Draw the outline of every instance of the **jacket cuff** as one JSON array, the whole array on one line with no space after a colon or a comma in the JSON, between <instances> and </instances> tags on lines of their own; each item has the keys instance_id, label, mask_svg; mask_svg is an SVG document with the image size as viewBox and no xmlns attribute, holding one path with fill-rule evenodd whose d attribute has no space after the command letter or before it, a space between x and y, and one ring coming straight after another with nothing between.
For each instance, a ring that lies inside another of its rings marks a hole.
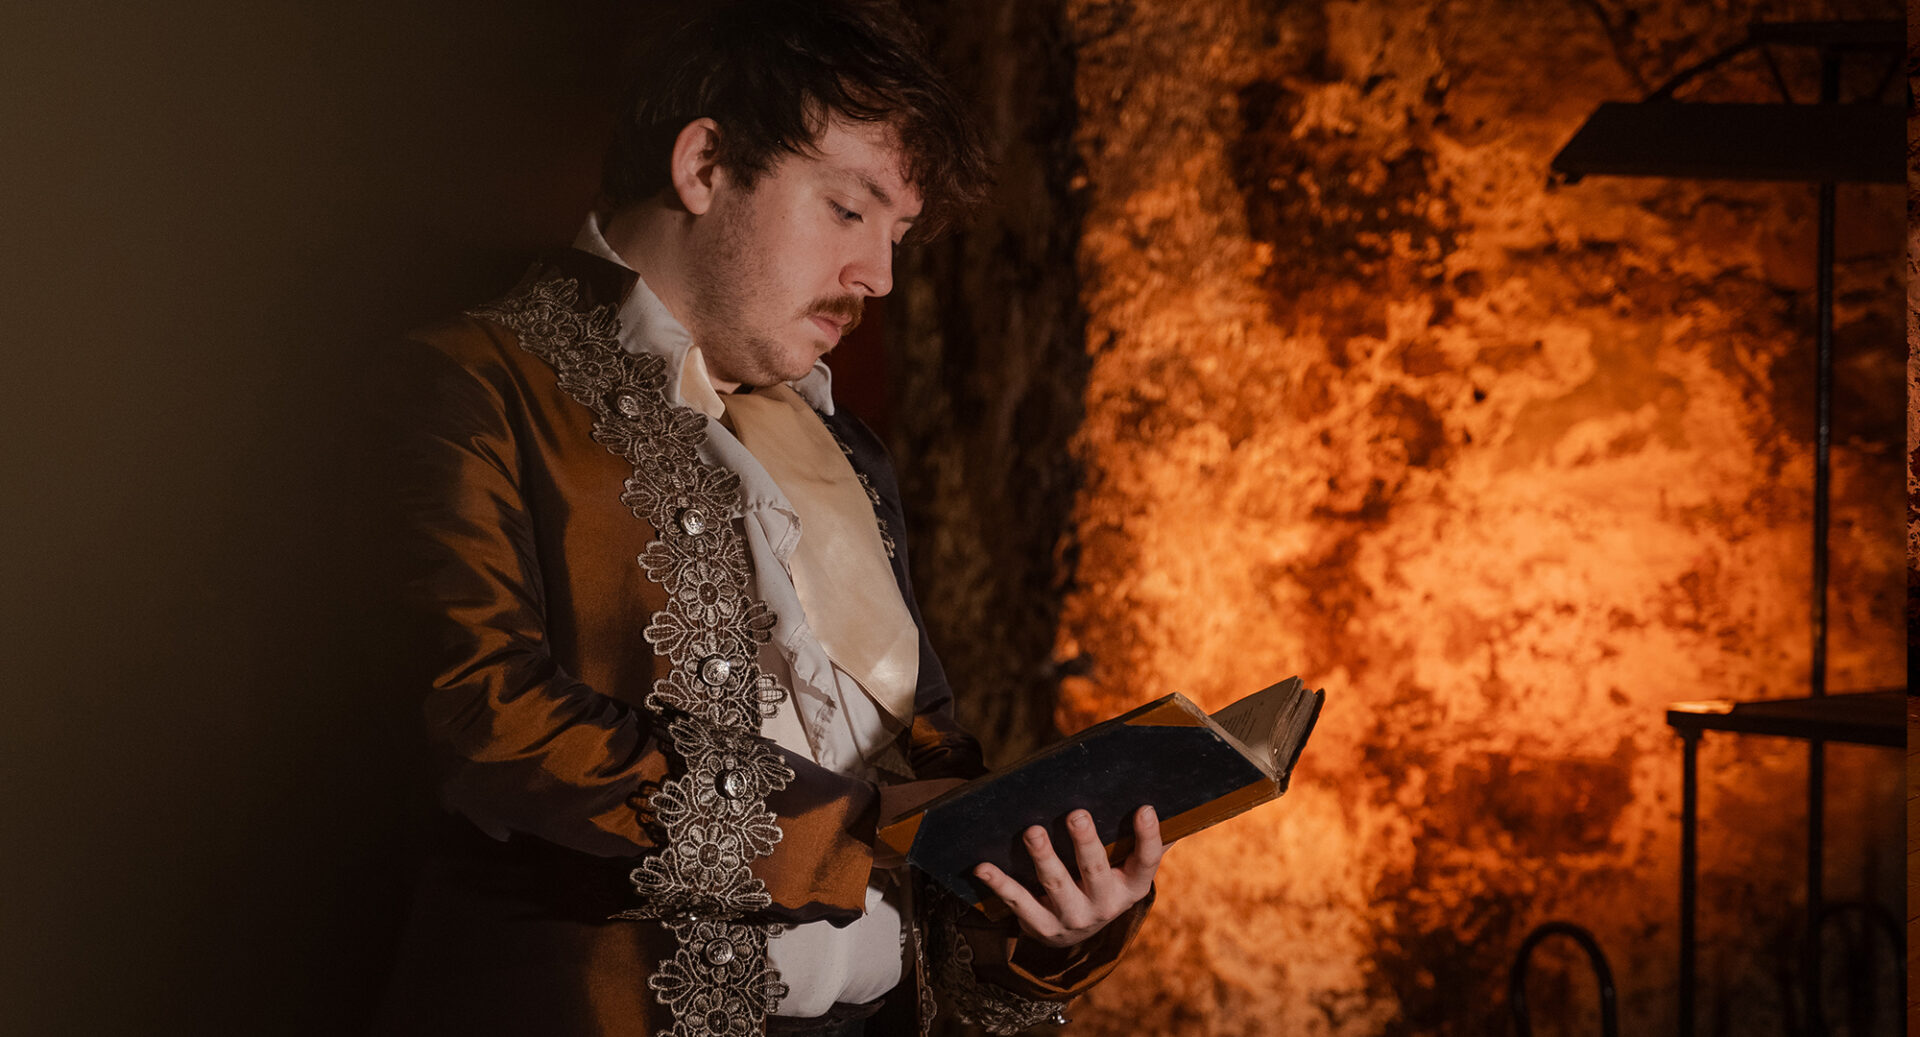
<instances>
[{"instance_id":1,"label":"jacket cuff","mask_svg":"<svg viewBox=\"0 0 1920 1037\"><path fill-rule=\"evenodd\" d=\"M764 882L773 902L766 913L770 920L793 925L822 920L844 927L862 915L873 862L873 843L879 815L879 794L874 784L835 773L782 747L780 751L795 777L785 788L767 795L765 808L777 816L782 837L771 855L750 862L750 871Z\"/></svg>"},{"instance_id":2,"label":"jacket cuff","mask_svg":"<svg viewBox=\"0 0 1920 1037\"><path fill-rule=\"evenodd\" d=\"M1023 934L1012 921L1012 932L962 929L976 949L976 975L983 980L1035 999L1064 1000L1082 995L1111 973L1122 954L1136 936L1156 896L1158 887L1151 887L1145 897L1086 940L1066 948L1051 948Z\"/></svg>"},{"instance_id":3,"label":"jacket cuff","mask_svg":"<svg viewBox=\"0 0 1920 1037\"><path fill-rule=\"evenodd\" d=\"M996 1034L1014 1034L1043 1022L1065 1022L1066 1000L1086 992L1109 973L1138 930L1154 897L1154 890L1094 936L1073 947L1056 949L1022 940L1018 925L1011 917L997 923L946 894L933 892L930 882L921 889L936 902L928 909L925 931L929 949L931 979L962 1019Z\"/></svg>"}]
</instances>

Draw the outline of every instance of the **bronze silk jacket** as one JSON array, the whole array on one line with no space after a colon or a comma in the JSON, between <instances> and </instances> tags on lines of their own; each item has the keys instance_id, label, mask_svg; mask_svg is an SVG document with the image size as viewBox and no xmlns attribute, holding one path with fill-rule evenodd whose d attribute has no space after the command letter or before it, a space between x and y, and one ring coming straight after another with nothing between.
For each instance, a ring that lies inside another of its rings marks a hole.
<instances>
[{"instance_id":1,"label":"bronze silk jacket","mask_svg":"<svg viewBox=\"0 0 1920 1037\"><path fill-rule=\"evenodd\" d=\"M786 690L756 662L772 622L765 605L751 599L736 476L701 457L708 418L668 399L664 358L622 350L615 313L637 279L628 269L571 249L539 263L505 300L415 334L396 351L384 383L404 421L394 438L401 578L415 619L424 712L446 818L426 857L378 1033L621 1037L759 1034L785 989L765 958L767 937L783 925L857 918L870 877L881 790L787 752L759 735L759 723ZM921 886L903 976L869 1033L925 1033L936 988L961 1015L1008 1034L1045 1019L1108 972L1144 916L1145 903L1078 948L1056 953L1020 940L1011 922L997 924ZM899 745L915 780L974 777L983 771L978 743L954 722L950 687L922 629L915 718ZM893 572L915 622L897 485L878 439L844 411L824 418L871 489L877 519L898 543Z\"/></svg>"}]
</instances>

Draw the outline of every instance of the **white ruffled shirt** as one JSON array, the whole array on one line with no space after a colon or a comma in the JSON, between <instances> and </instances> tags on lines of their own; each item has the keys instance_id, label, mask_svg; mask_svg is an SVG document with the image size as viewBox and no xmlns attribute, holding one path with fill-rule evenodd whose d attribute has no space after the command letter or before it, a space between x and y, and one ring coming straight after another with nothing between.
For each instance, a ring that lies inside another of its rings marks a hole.
<instances>
[{"instance_id":1,"label":"white ruffled shirt","mask_svg":"<svg viewBox=\"0 0 1920 1037\"><path fill-rule=\"evenodd\" d=\"M839 773L872 780L876 770L865 761L880 754L893 738L883 713L854 679L833 664L809 627L787 564L801 534L798 516L777 483L720 420L725 408L691 336L643 280L638 280L618 312L620 345L629 352L658 355L668 361L666 395L672 403L693 408L709 417L707 441L700 449L702 460L728 468L740 478L744 511L744 538L752 569L750 594L767 604L776 619L771 641L762 651L760 665L793 692L775 715L763 724L762 735ZM809 1019L824 1014L833 1003L875 1001L901 979L904 891L897 887L869 885L863 917L841 929L823 921L800 926L772 938L768 957L790 991L775 1009L778 1015ZM814 409L832 415L831 374L824 362L816 361L812 372L789 385ZM597 216L590 215L574 241L575 248L632 269L606 242Z\"/></svg>"}]
</instances>

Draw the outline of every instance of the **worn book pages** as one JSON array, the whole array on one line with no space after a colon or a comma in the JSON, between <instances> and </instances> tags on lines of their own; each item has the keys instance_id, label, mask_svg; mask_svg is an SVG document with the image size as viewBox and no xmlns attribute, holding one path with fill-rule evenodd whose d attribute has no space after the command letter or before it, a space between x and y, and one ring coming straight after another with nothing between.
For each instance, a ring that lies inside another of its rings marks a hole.
<instances>
[{"instance_id":1,"label":"worn book pages","mask_svg":"<svg viewBox=\"0 0 1920 1037\"><path fill-rule=\"evenodd\" d=\"M977 904L998 902L970 873L983 860L1036 889L1034 868L1019 838L1029 826L1047 827L1060 858L1074 865L1064 819L1077 808L1089 811L1111 860L1121 860L1131 849L1131 818L1139 806L1152 805L1159 816L1162 840L1169 843L1271 800L1283 793L1319 712L1325 693L1307 690L1298 678L1289 678L1210 715L1176 693L1091 727L1004 770L972 781L881 827L880 841L962 899Z\"/></svg>"},{"instance_id":2,"label":"worn book pages","mask_svg":"<svg viewBox=\"0 0 1920 1037\"><path fill-rule=\"evenodd\" d=\"M1284 792L1293 767L1317 718L1320 705L1318 694L1306 695L1300 678L1293 677L1240 700L1212 714L1212 720L1256 760L1261 761L1277 784L1279 792Z\"/></svg>"}]
</instances>

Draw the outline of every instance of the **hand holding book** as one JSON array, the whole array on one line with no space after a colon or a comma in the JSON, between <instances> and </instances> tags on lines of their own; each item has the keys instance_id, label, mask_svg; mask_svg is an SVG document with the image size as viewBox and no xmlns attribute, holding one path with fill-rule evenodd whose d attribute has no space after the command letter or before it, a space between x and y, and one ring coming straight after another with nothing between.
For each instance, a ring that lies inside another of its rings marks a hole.
<instances>
[{"instance_id":1,"label":"hand holding book","mask_svg":"<svg viewBox=\"0 0 1920 1037\"><path fill-rule=\"evenodd\" d=\"M922 871L953 895L992 914L1024 897L1059 921L1061 908L1079 920L1080 903L1056 904L1041 863L1048 862L1055 883L1070 870L1053 847L1073 844L1079 870L1123 876L1129 868L1148 865L1146 882L1137 884L1143 896L1163 846L1281 796L1317 719L1324 696L1292 677L1210 714L1175 693L1087 729L1000 772L971 781L883 822L878 843ZM1137 863L1130 853L1140 841L1139 818L1130 826L1123 820L1144 803L1154 808L1153 854ZM1052 928L1046 917L1030 910L1039 929ZM1020 891L987 881L990 876L1011 881ZM1051 836L1034 842L1034 829Z\"/></svg>"},{"instance_id":2,"label":"hand holding book","mask_svg":"<svg viewBox=\"0 0 1920 1037\"><path fill-rule=\"evenodd\" d=\"M1022 836L1042 890L1039 897L989 862L978 865L972 873L1007 904L1026 934L1048 947L1063 948L1083 942L1143 899L1151 888L1164 850L1157 817L1151 806L1142 806L1133 814L1134 851L1119 868L1112 866L1091 814L1084 810L1073 811L1066 824L1074 846L1078 882L1055 852L1045 827L1030 826Z\"/></svg>"}]
</instances>

